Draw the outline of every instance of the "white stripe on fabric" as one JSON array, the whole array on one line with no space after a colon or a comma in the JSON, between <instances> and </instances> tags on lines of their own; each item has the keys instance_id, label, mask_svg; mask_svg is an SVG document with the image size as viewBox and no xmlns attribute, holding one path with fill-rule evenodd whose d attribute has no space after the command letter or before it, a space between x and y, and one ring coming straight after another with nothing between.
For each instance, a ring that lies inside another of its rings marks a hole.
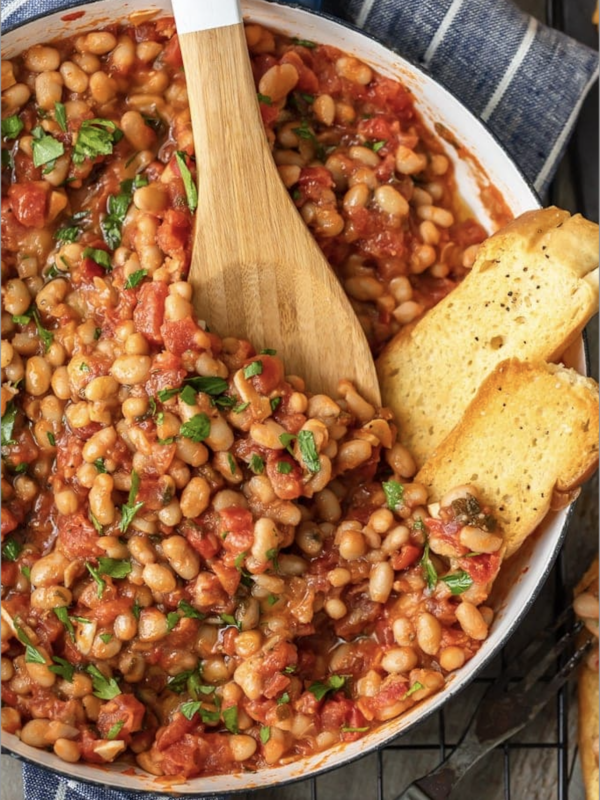
<instances>
[{"instance_id":1,"label":"white stripe on fabric","mask_svg":"<svg viewBox=\"0 0 600 800\"><path fill-rule=\"evenodd\" d=\"M357 27L362 28L366 22L375 0L364 0L363 4L358 15L355 23Z\"/></svg>"},{"instance_id":2,"label":"white stripe on fabric","mask_svg":"<svg viewBox=\"0 0 600 800\"><path fill-rule=\"evenodd\" d=\"M63 780L59 778L59 783L57 791L55 795L54 800L65 800L66 793L67 789L67 783Z\"/></svg>"},{"instance_id":3,"label":"white stripe on fabric","mask_svg":"<svg viewBox=\"0 0 600 800\"><path fill-rule=\"evenodd\" d=\"M546 181L548 176L554 169L556 160L570 135L575 121L579 113L585 99L591 87L598 78L598 66L595 71L591 76L584 89L580 94L579 98L569 117L546 159L545 163L534 182L534 187L537 192L540 192Z\"/></svg>"},{"instance_id":4,"label":"white stripe on fabric","mask_svg":"<svg viewBox=\"0 0 600 800\"><path fill-rule=\"evenodd\" d=\"M481 115L482 120L487 121L493 113L504 95L517 71L525 58L535 38L538 26L537 20L531 17L527 29L510 65L501 80Z\"/></svg>"},{"instance_id":5,"label":"white stripe on fabric","mask_svg":"<svg viewBox=\"0 0 600 800\"><path fill-rule=\"evenodd\" d=\"M2 9L1 20L3 21L15 12L22 6L26 4L27 0L12 0L12 2L2 3Z\"/></svg>"},{"instance_id":6,"label":"white stripe on fabric","mask_svg":"<svg viewBox=\"0 0 600 800\"><path fill-rule=\"evenodd\" d=\"M436 51L444 38L459 10L463 3L463 0L453 0L453 1L429 45L423 57L423 62L427 67L432 59Z\"/></svg>"}]
</instances>

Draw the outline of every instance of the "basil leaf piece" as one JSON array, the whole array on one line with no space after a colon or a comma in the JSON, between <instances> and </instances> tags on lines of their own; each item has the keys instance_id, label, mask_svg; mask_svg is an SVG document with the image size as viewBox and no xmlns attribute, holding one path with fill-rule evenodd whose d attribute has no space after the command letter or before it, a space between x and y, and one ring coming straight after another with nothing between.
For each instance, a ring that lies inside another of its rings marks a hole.
<instances>
[{"instance_id":1,"label":"basil leaf piece","mask_svg":"<svg viewBox=\"0 0 600 800\"><path fill-rule=\"evenodd\" d=\"M17 409L12 399L7 405L4 415L1 418L1 446L8 446L16 444L16 440L12 438L17 411Z\"/></svg>"},{"instance_id":2,"label":"basil leaf piece","mask_svg":"<svg viewBox=\"0 0 600 800\"><path fill-rule=\"evenodd\" d=\"M57 656L53 656L53 664L48 666L49 670L72 684L75 670L74 666L64 658Z\"/></svg>"},{"instance_id":3,"label":"basil leaf piece","mask_svg":"<svg viewBox=\"0 0 600 800\"><path fill-rule=\"evenodd\" d=\"M113 121L96 118L89 120L84 120L78 132L72 155L72 162L77 165L82 163L86 159L94 159L99 156L112 154L114 144L122 138L123 134Z\"/></svg>"},{"instance_id":4,"label":"basil leaf piece","mask_svg":"<svg viewBox=\"0 0 600 800\"><path fill-rule=\"evenodd\" d=\"M192 213L196 210L198 202L198 192L191 173L186 162L186 155L181 151L176 151L175 155L177 164L183 181L187 199L188 207Z\"/></svg>"},{"instance_id":5,"label":"basil leaf piece","mask_svg":"<svg viewBox=\"0 0 600 800\"><path fill-rule=\"evenodd\" d=\"M195 415L180 427L180 435L195 442L202 442L210 435L211 425L210 419L206 413L203 413Z\"/></svg>"},{"instance_id":6,"label":"basil leaf piece","mask_svg":"<svg viewBox=\"0 0 600 800\"><path fill-rule=\"evenodd\" d=\"M262 374L263 370L263 364L261 360L256 360L247 365L244 369L244 378L248 379L254 376Z\"/></svg>"},{"instance_id":7,"label":"basil leaf piece","mask_svg":"<svg viewBox=\"0 0 600 800\"><path fill-rule=\"evenodd\" d=\"M12 115L1 120L1 136L9 140L16 138L24 127L23 123L17 115Z\"/></svg>"},{"instance_id":8,"label":"basil leaf piece","mask_svg":"<svg viewBox=\"0 0 600 800\"><path fill-rule=\"evenodd\" d=\"M451 591L452 595L460 595L469 589L473 583L472 577L466 571L462 570L460 571L440 578L440 580L447 584Z\"/></svg>"},{"instance_id":9,"label":"basil leaf piece","mask_svg":"<svg viewBox=\"0 0 600 800\"><path fill-rule=\"evenodd\" d=\"M139 269L132 273L127 279L124 284L124 289L131 289L137 287L149 273L146 269Z\"/></svg>"},{"instance_id":10,"label":"basil leaf piece","mask_svg":"<svg viewBox=\"0 0 600 800\"><path fill-rule=\"evenodd\" d=\"M182 401L188 405L195 405L197 397L195 389L191 386L184 386L179 395Z\"/></svg>"},{"instance_id":11,"label":"basil leaf piece","mask_svg":"<svg viewBox=\"0 0 600 800\"><path fill-rule=\"evenodd\" d=\"M13 562L16 561L23 548L21 544L18 541L11 537L7 537L4 541L2 548L2 557L9 561Z\"/></svg>"},{"instance_id":12,"label":"basil leaf piece","mask_svg":"<svg viewBox=\"0 0 600 800\"><path fill-rule=\"evenodd\" d=\"M54 434L51 432L47 432L47 437L49 444L53 447L57 446L56 445L56 440Z\"/></svg>"},{"instance_id":13,"label":"basil leaf piece","mask_svg":"<svg viewBox=\"0 0 600 800\"><path fill-rule=\"evenodd\" d=\"M25 663L33 663L46 664L46 659L42 654L33 644L23 629L14 621L14 628L21 643L25 645Z\"/></svg>"},{"instance_id":14,"label":"basil leaf piece","mask_svg":"<svg viewBox=\"0 0 600 800\"><path fill-rule=\"evenodd\" d=\"M93 665L88 665L86 671L92 676L93 694L100 699L110 700L122 693L116 680L112 678L107 679L97 667Z\"/></svg>"},{"instance_id":15,"label":"basil leaf piece","mask_svg":"<svg viewBox=\"0 0 600 800\"><path fill-rule=\"evenodd\" d=\"M54 237L56 241L70 242L71 243L76 241L81 232L80 228L73 226L69 226L57 230L54 234Z\"/></svg>"},{"instance_id":16,"label":"basil leaf piece","mask_svg":"<svg viewBox=\"0 0 600 800\"><path fill-rule=\"evenodd\" d=\"M313 473L319 472L321 468L320 461L313 432L309 430L303 430L298 433L298 442L303 461L309 471Z\"/></svg>"},{"instance_id":17,"label":"basil leaf piece","mask_svg":"<svg viewBox=\"0 0 600 800\"><path fill-rule=\"evenodd\" d=\"M39 167L55 160L64 154L64 145L53 137L45 134L42 128L35 128L32 132L34 137L32 143L33 163L35 167Z\"/></svg>"},{"instance_id":18,"label":"basil leaf piece","mask_svg":"<svg viewBox=\"0 0 600 800\"><path fill-rule=\"evenodd\" d=\"M194 715L199 712L201 707L202 703L201 701L188 701L180 706L179 711L187 718L185 719L191 720Z\"/></svg>"},{"instance_id":19,"label":"basil leaf piece","mask_svg":"<svg viewBox=\"0 0 600 800\"><path fill-rule=\"evenodd\" d=\"M191 386L196 392L202 392L213 396L222 394L227 390L228 386L227 381L219 377L214 377L196 376L198 377L187 378L183 381L187 386Z\"/></svg>"},{"instance_id":20,"label":"basil leaf piece","mask_svg":"<svg viewBox=\"0 0 600 800\"><path fill-rule=\"evenodd\" d=\"M382 486L386 499L387 506L391 511L395 511L397 507L403 505L404 486L395 480L392 480L387 482L383 482Z\"/></svg>"},{"instance_id":21,"label":"basil leaf piece","mask_svg":"<svg viewBox=\"0 0 600 800\"><path fill-rule=\"evenodd\" d=\"M127 576L132 570L132 566L130 560L120 560L107 557L99 557L98 562L98 570L100 573L117 579L121 579Z\"/></svg>"}]
</instances>

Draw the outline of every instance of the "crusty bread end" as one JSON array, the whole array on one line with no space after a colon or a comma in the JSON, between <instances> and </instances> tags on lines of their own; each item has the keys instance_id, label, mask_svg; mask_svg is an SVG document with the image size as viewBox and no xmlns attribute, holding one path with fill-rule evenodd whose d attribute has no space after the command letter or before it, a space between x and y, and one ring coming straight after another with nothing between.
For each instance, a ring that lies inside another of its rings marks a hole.
<instances>
[{"instance_id":1,"label":"crusty bread end","mask_svg":"<svg viewBox=\"0 0 600 800\"><path fill-rule=\"evenodd\" d=\"M498 363L512 357L525 361L554 361L560 356L598 309L598 225L553 207L523 214L481 245L473 268L464 281L430 311L410 330L401 331L384 350L377 365L384 404L390 407L398 424L400 440L412 453L420 467L457 423L482 382Z\"/></svg>"},{"instance_id":2,"label":"crusty bread end","mask_svg":"<svg viewBox=\"0 0 600 800\"><path fill-rule=\"evenodd\" d=\"M475 484L480 491L482 500L493 508L504 533L507 557L514 553L549 511L556 491L571 500L576 496L576 488L591 475L598 463L599 415L598 385L594 381L560 365L521 362L514 358L498 365L483 383L457 425L428 459L414 480L425 485L434 503L451 487L460 484Z\"/></svg>"}]
</instances>

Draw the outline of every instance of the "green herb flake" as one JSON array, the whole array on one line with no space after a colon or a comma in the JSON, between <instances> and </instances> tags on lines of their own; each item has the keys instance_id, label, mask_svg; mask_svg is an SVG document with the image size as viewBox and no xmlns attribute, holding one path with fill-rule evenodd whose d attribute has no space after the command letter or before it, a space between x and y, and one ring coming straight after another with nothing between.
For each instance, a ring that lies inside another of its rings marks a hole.
<instances>
[{"instance_id":1,"label":"green herb flake","mask_svg":"<svg viewBox=\"0 0 600 800\"><path fill-rule=\"evenodd\" d=\"M196 405L197 399L197 394L195 390L192 386L187 385L182 388L179 394L180 399L187 405Z\"/></svg>"},{"instance_id":2,"label":"green herb flake","mask_svg":"<svg viewBox=\"0 0 600 800\"><path fill-rule=\"evenodd\" d=\"M113 634L107 632L99 635L100 639L106 644L113 638Z\"/></svg>"},{"instance_id":3,"label":"green herb flake","mask_svg":"<svg viewBox=\"0 0 600 800\"><path fill-rule=\"evenodd\" d=\"M61 102L56 101L55 104L55 119L62 131L65 132L67 131L67 122L65 105Z\"/></svg>"},{"instance_id":4,"label":"green herb flake","mask_svg":"<svg viewBox=\"0 0 600 800\"><path fill-rule=\"evenodd\" d=\"M282 399L281 397L275 397L270 400L270 405L272 413L273 412L275 412L277 408L281 405Z\"/></svg>"},{"instance_id":5,"label":"green herb flake","mask_svg":"<svg viewBox=\"0 0 600 800\"><path fill-rule=\"evenodd\" d=\"M22 566L24 567L21 567L21 573L25 576L27 580L30 580L31 571L30 567L26 566Z\"/></svg>"},{"instance_id":6,"label":"green herb flake","mask_svg":"<svg viewBox=\"0 0 600 800\"><path fill-rule=\"evenodd\" d=\"M231 453L227 452L228 465L232 476L236 474L237 468L235 461Z\"/></svg>"},{"instance_id":7,"label":"green herb flake","mask_svg":"<svg viewBox=\"0 0 600 800\"><path fill-rule=\"evenodd\" d=\"M429 590L433 590L437 582L438 578L436 569L430 557L430 547L428 541L424 548L423 555L419 563L420 563Z\"/></svg>"},{"instance_id":8,"label":"green herb flake","mask_svg":"<svg viewBox=\"0 0 600 800\"><path fill-rule=\"evenodd\" d=\"M239 732L238 723L238 710L236 706L232 706L223 710L222 715L223 721L228 731L236 736Z\"/></svg>"},{"instance_id":9,"label":"green herb flake","mask_svg":"<svg viewBox=\"0 0 600 800\"><path fill-rule=\"evenodd\" d=\"M137 621L140 617L141 608L139 602L136 597L134 604L131 609L132 613Z\"/></svg>"},{"instance_id":10,"label":"green herb flake","mask_svg":"<svg viewBox=\"0 0 600 800\"><path fill-rule=\"evenodd\" d=\"M98 568L100 573L118 579L124 578L131 573L132 569L131 561L127 560L122 560L105 557L100 557L98 560Z\"/></svg>"},{"instance_id":11,"label":"green herb flake","mask_svg":"<svg viewBox=\"0 0 600 800\"><path fill-rule=\"evenodd\" d=\"M201 612L194 608L191 604L184 600L181 600L178 605L178 607L183 613L183 617L202 620L205 619L205 615Z\"/></svg>"},{"instance_id":12,"label":"green herb flake","mask_svg":"<svg viewBox=\"0 0 600 800\"><path fill-rule=\"evenodd\" d=\"M104 590L106 587L106 581L104 581L100 575L98 570L91 564L89 562L85 562L85 566L92 577L96 581L97 585L97 595L100 600L103 595Z\"/></svg>"},{"instance_id":13,"label":"green herb flake","mask_svg":"<svg viewBox=\"0 0 600 800\"><path fill-rule=\"evenodd\" d=\"M320 681L314 682L307 688L315 697L319 701L325 697L330 692L337 691L343 687L346 683L347 677L336 675L331 675L326 683L318 682Z\"/></svg>"},{"instance_id":14,"label":"green herb flake","mask_svg":"<svg viewBox=\"0 0 600 800\"><path fill-rule=\"evenodd\" d=\"M21 544L15 539L11 537L6 537L2 546L2 557L9 561L13 562L16 561L23 548Z\"/></svg>"},{"instance_id":15,"label":"green herb flake","mask_svg":"<svg viewBox=\"0 0 600 800\"><path fill-rule=\"evenodd\" d=\"M166 617L167 623L167 630L168 632L172 631L179 621L180 617L177 612L173 611L168 613Z\"/></svg>"},{"instance_id":16,"label":"green herb flake","mask_svg":"<svg viewBox=\"0 0 600 800\"><path fill-rule=\"evenodd\" d=\"M420 690L425 688L423 684L418 681L416 681L408 690L404 696L404 700L405 699Z\"/></svg>"},{"instance_id":17,"label":"green herb flake","mask_svg":"<svg viewBox=\"0 0 600 800\"><path fill-rule=\"evenodd\" d=\"M317 450L314 435L311 430L303 430L298 433L298 442L303 461L309 471L313 473L319 472L321 468L320 459Z\"/></svg>"},{"instance_id":18,"label":"green herb flake","mask_svg":"<svg viewBox=\"0 0 600 800\"><path fill-rule=\"evenodd\" d=\"M159 390L157 393L158 400L162 403L166 402L173 397L177 395L181 390L180 386L176 388L171 388Z\"/></svg>"},{"instance_id":19,"label":"green herb flake","mask_svg":"<svg viewBox=\"0 0 600 800\"><path fill-rule=\"evenodd\" d=\"M268 743L271 737L271 730L270 726L261 726L259 734L261 743L264 744Z\"/></svg>"},{"instance_id":20,"label":"green herb flake","mask_svg":"<svg viewBox=\"0 0 600 800\"><path fill-rule=\"evenodd\" d=\"M469 589L473 583L473 578L465 571L463 570L440 578L450 589L452 595L460 595Z\"/></svg>"},{"instance_id":21,"label":"green herb flake","mask_svg":"<svg viewBox=\"0 0 600 800\"><path fill-rule=\"evenodd\" d=\"M211 425L210 419L206 413L200 413L202 414L197 414L181 426L180 431L180 435L195 442L202 442L210 435Z\"/></svg>"},{"instance_id":22,"label":"green herb flake","mask_svg":"<svg viewBox=\"0 0 600 800\"><path fill-rule=\"evenodd\" d=\"M87 666L86 671L92 676L93 694L98 698L106 700L110 700L122 693L116 680L112 678L107 679L99 669L95 666L91 664Z\"/></svg>"},{"instance_id":23,"label":"green herb flake","mask_svg":"<svg viewBox=\"0 0 600 800\"><path fill-rule=\"evenodd\" d=\"M104 535L103 527L97 518L90 509L89 512L89 518L93 525L96 531L100 536Z\"/></svg>"},{"instance_id":24,"label":"green herb flake","mask_svg":"<svg viewBox=\"0 0 600 800\"><path fill-rule=\"evenodd\" d=\"M60 142L50 135L45 134L42 128L38 126L32 132L34 138L32 142L33 161L34 167L39 167L54 161L64 154L64 145Z\"/></svg>"},{"instance_id":25,"label":"green herb flake","mask_svg":"<svg viewBox=\"0 0 600 800\"><path fill-rule=\"evenodd\" d=\"M192 213L196 210L198 202L198 192L191 173L186 161L186 154L180 151L176 151L175 155L176 161L180 171L186 194L188 206Z\"/></svg>"},{"instance_id":26,"label":"green herb flake","mask_svg":"<svg viewBox=\"0 0 600 800\"><path fill-rule=\"evenodd\" d=\"M135 470L131 471L131 485L127 503L121 507L121 519L119 527L121 532L125 533L137 513L143 506L143 502L136 503L135 500L139 489L140 481L139 476Z\"/></svg>"},{"instance_id":27,"label":"green herb flake","mask_svg":"<svg viewBox=\"0 0 600 800\"><path fill-rule=\"evenodd\" d=\"M114 145L122 138L123 134L113 121L95 118L90 120L84 120L78 132L72 155L72 160L75 165L82 164L86 158L94 160L99 156L112 154Z\"/></svg>"},{"instance_id":28,"label":"green herb flake","mask_svg":"<svg viewBox=\"0 0 600 800\"><path fill-rule=\"evenodd\" d=\"M94 340L96 340L96 341L100 339L102 332L101 328L95 328L94 333Z\"/></svg>"},{"instance_id":29,"label":"green herb flake","mask_svg":"<svg viewBox=\"0 0 600 800\"><path fill-rule=\"evenodd\" d=\"M254 360L244 368L244 378L248 379L254 376L261 375L263 371L263 364L261 360Z\"/></svg>"},{"instance_id":30,"label":"green herb flake","mask_svg":"<svg viewBox=\"0 0 600 800\"><path fill-rule=\"evenodd\" d=\"M244 402L236 406L232 409L233 413L237 414L241 413L247 409L250 405L250 402Z\"/></svg>"},{"instance_id":31,"label":"green herb flake","mask_svg":"<svg viewBox=\"0 0 600 800\"><path fill-rule=\"evenodd\" d=\"M287 461L278 461L277 464L277 472L281 474L290 474L293 469L292 465Z\"/></svg>"},{"instance_id":32,"label":"green herb flake","mask_svg":"<svg viewBox=\"0 0 600 800\"><path fill-rule=\"evenodd\" d=\"M112 271L111 259L109 253L102 249L87 247L83 250L82 257L85 258L89 258L108 272Z\"/></svg>"},{"instance_id":33,"label":"green herb flake","mask_svg":"<svg viewBox=\"0 0 600 800\"><path fill-rule=\"evenodd\" d=\"M241 571L243 567L244 562L248 554L246 550L236 556L234 563L235 568L239 571Z\"/></svg>"},{"instance_id":34,"label":"green herb flake","mask_svg":"<svg viewBox=\"0 0 600 800\"><path fill-rule=\"evenodd\" d=\"M221 614L220 619L227 625L231 625L235 626L239 630L241 630L241 624L233 615L227 614Z\"/></svg>"},{"instance_id":35,"label":"green herb flake","mask_svg":"<svg viewBox=\"0 0 600 800\"><path fill-rule=\"evenodd\" d=\"M273 594L269 594L267 598L267 601L270 607L277 603L279 599L276 595Z\"/></svg>"},{"instance_id":36,"label":"green herb flake","mask_svg":"<svg viewBox=\"0 0 600 800\"><path fill-rule=\"evenodd\" d=\"M290 697L288 692L284 692L276 701L277 705L281 705L288 704L290 701Z\"/></svg>"},{"instance_id":37,"label":"green herb flake","mask_svg":"<svg viewBox=\"0 0 600 800\"><path fill-rule=\"evenodd\" d=\"M51 432L47 432L47 438L51 446L54 447L56 446L56 442L54 434Z\"/></svg>"},{"instance_id":38,"label":"green herb flake","mask_svg":"<svg viewBox=\"0 0 600 800\"><path fill-rule=\"evenodd\" d=\"M376 153L380 151L388 142L385 140L378 140L380 141L368 142L364 145L368 147Z\"/></svg>"},{"instance_id":39,"label":"green herb flake","mask_svg":"<svg viewBox=\"0 0 600 800\"><path fill-rule=\"evenodd\" d=\"M297 439L296 435L288 433L284 433L279 436L279 441L288 452L293 456L292 443Z\"/></svg>"},{"instance_id":40,"label":"green herb flake","mask_svg":"<svg viewBox=\"0 0 600 800\"><path fill-rule=\"evenodd\" d=\"M268 106L272 106L272 100L269 96L261 94L259 91L257 94L257 98L259 102L259 103L263 103L263 104Z\"/></svg>"},{"instance_id":41,"label":"green herb flake","mask_svg":"<svg viewBox=\"0 0 600 800\"><path fill-rule=\"evenodd\" d=\"M58 607L53 609L54 612L57 617L62 623L66 629L71 640L74 641L75 639L75 632L73 624L68 614L68 611L66 607Z\"/></svg>"},{"instance_id":42,"label":"green herb flake","mask_svg":"<svg viewBox=\"0 0 600 800\"><path fill-rule=\"evenodd\" d=\"M49 670L70 683L72 683L75 670L75 667L62 657L57 656L53 656L53 661L54 663L48 666Z\"/></svg>"},{"instance_id":43,"label":"green herb flake","mask_svg":"<svg viewBox=\"0 0 600 800\"><path fill-rule=\"evenodd\" d=\"M118 735L125 724L123 720L120 720L111 727L107 733L106 738L109 740L114 740Z\"/></svg>"},{"instance_id":44,"label":"green herb flake","mask_svg":"<svg viewBox=\"0 0 600 800\"><path fill-rule=\"evenodd\" d=\"M17 115L12 115L1 120L1 133L2 137L8 140L11 140L16 138L22 130L24 126L23 123Z\"/></svg>"},{"instance_id":45,"label":"green herb flake","mask_svg":"<svg viewBox=\"0 0 600 800\"><path fill-rule=\"evenodd\" d=\"M194 388L196 392L202 392L214 396L222 394L227 390L228 386L227 381L219 377L195 376L195 377L185 379L184 383Z\"/></svg>"},{"instance_id":46,"label":"green herb flake","mask_svg":"<svg viewBox=\"0 0 600 800\"><path fill-rule=\"evenodd\" d=\"M396 511L398 507L403 505L404 499L404 486L395 480L389 480L391 481L381 483L385 495L388 508L392 511Z\"/></svg>"},{"instance_id":47,"label":"green herb flake","mask_svg":"<svg viewBox=\"0 0 600 800\"><path fill-rule=\"evenodd\" d=\"M54 237L56 241L66 242L71 243L75 242L79 236L81 232L80 228L73 226L68 226L59 229L54 233Z\"/></svg>"},{"instance_id":48,"label":"green herb flake","mask_svg":"<svg viewBox=\"0 0 600 800\"><path fill-rule=\"evenodd\" d=\"M103 474L108 472L107 471L104 459L102 458L97 458L93 463L98 472Z\"/></svg>"},{"instance_id":49,"label":"green herb flake","mask_svg":"<svg viewBox=\"0 0 600 800\"><path fill-rule=\"evenodd\" d=\"M25 663L31 663L46 664L46 659L42 654L33 644L23 629L14 621L14 628L21 643L25 645Z\"/></svg>"},{"instance_id":50,"label":"green herb flake","mask_svg":"<svg viewBox=\"0 0 600 800\"><path fill-rule=\"evenodd\" d=\"M251 470L254 474L262 474L265 468L265 464L263 458L258 455L253 453L251 457L249 466Z\"/></svg>"},{"instance_id":51,"label":"green herb flake","mask_svg":"<svg viewBox=\"0 0 600 800\"><path fill-rule=\"evenodd\" d=\"M314 42L309 40L298 38L292 38L292 41L295 45L305 47L309 49L315 49L318 45Z\"/></svg>"},{"instance_id":52,"label":"green herb flake","mask_svg":"<svg viewBox=\"0 0 600 800\"><path fill-rule=\"evenodd\" d=\"M7 405L4 415L1 418L1 446L10 446L16 444L16 441L12 438L17 412L17 408L13 401L10 401Z\"/></svg>"},{"instance_id":53,"label":"green herb flake","mask_svg":"<svg viewBox=\"0 0 600 800\"><path fill-rule=\"evenodd\" d=\"M148 271L145 269L139 269L132 273L127 279L124 284L124 289L132 289L138 286L148 274Z\"/></svg>"},{"instance_id":54,"label":"green herb flake","mask_svg":"<svg viewBox=\"0 0 600 800\"><path fill-rule=\"evenodd\" d=\"M199 712L202 704L201 701L189 701L180 706L179 711L187 718L185 719L191 720L195 714Z\"/></svg>"}]
</instances>

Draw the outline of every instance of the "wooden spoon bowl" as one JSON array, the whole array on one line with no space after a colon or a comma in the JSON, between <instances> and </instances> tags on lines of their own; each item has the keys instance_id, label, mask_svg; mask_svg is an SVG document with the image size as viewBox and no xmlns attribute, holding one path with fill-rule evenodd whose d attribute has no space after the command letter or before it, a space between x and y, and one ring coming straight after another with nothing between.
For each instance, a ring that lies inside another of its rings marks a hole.
<instances>
[{"instance_id":1,"label":"wooden spoon bowl","mask_svg":"<svg viewBox=\"0 0 600 800\"><path fill-rule=\"evenodd\" d=\"M305 378L309 390L336 395L339 379L348 378L367 399L379 406L380 396L376 372L367 340L348 298L301 218L279 176L263 128L241 17L238 0L221 0L217 3L194 0L174 0L173 4L187 81L198 178L198 202L189 279L194 288L194 305L199 316L221 335L248 338L257 349L274 348L285 362L287 372Z\"/></svg>"}]
</instances>

